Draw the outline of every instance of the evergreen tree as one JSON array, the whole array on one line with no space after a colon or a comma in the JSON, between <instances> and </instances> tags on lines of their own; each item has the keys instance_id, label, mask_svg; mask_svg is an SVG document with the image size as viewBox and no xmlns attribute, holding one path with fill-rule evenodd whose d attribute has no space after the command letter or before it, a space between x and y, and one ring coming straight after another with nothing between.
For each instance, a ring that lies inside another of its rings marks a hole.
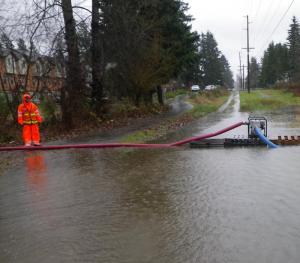
<instances>
[{"instance_id":1,"label":"evergreen tree","mask_svg":"<svg viewBox=\"0 0 300 263\"><path fill-rule=\"evenodd\" d=\"M262 66L261 73L260 82L262 86L268 86L273 85L278 81L285 80L288 72L288 51L287 46L280 43L276 44L276 45L272 42L264 53L264 55L262 59Z\"/></svg>"},{"instance_id":2,"label":"evergreen tree","mask_svg":"<svg viewBox=\"0 0 300 263\"><path fill-rule=\"evenodd\" d=\"M204 86L213 84L217 84L221 85L222 83L223 76L222 75L222 65L220 59L221 53L218 48L216 40L214 38L213 34L210 32L205 33L207 34L202 33L201 35L200 44L200 48L199 52L200 56L200 66L202 81L202 83Z\"/></svg>"},{"instance_id":3,"label":"evergreen tree","mask_svg":"<svg viewBox=\"0 0 300 263\"><path fill-rule=\"evenodd\" d=\"M295 15L292 20L292 23L288 32L288 36L287 40L289 42L287 43L289 50L288 54L289 58L289 64L290 66L289 71L291 79L295 81L300 81L300 30L299 23L296 18Z\"/></svg>"},{"instance_id":4,"label":"evergreen tree","mask_svg":"<svg viewBox=\"0 0 300 263\"><path fill-rule=\"evenodd\" d=\"M109 1L102 1L101 12L102 29L104 36L104 59L105 63L114 62L116 66L116 70L110 70L113 92L119 96L129 96L135 99L137 105L142 97L147 98L151 100L151 94L156 87L166 83L172 78L181 78L187 80L190 76L197 78L197 73L192 75L191 71L197 70L198 56L197 50L199 37L196 33L191 31L191 26L189 25L191 18L185 14L188 7L182 1L176 0L153 0L149 1L137 0L130 0L126 1L118 0L113 0Z\"/></svg>"},{"instance_id":5,"label":"evergreen tree","mask_svg":"<svg viewBox=\"0 0 300 263\"><path fill-rule=\"evenodd\" d=\"M255 57L252 57L250 63L250 88L253 89L257 88L259 84L260 70L259 64L258 63Z\"/></svg>"},{"instance_id":6,"label":"evergreen tree","mask_svg":"<svg viewBox=\"0 0 300 263\"><path fill-rule=\"evenodd\" d=\"M200 37L197 32L192 31L190 23L193 19L185 13L188 11L188 5L181 1L167 0L156 0L154 7L153 5L154 10L159 10L156 15L160 25L163 39L164 39L162 48L167 51L165 55L175 58L172 64L175 65L174 70L172 74L174 78L180 77L185 83L187 80L196 82L199 78L199 58L198 49Z\"/></svg>"},{"instance_id":7,"label":"evergreen tree","mask_svg":"<svg viewBox=\"0 0 300 263\"><path fill-rule=\"evenodd\" d=\"M233 88L234 84L233 76L232 72L230 68L230 66L225 56L222 54L220 58L221 67L222 71L221 70L222 78L221 85L227 88Z\"/></svg>"}]
</instances>

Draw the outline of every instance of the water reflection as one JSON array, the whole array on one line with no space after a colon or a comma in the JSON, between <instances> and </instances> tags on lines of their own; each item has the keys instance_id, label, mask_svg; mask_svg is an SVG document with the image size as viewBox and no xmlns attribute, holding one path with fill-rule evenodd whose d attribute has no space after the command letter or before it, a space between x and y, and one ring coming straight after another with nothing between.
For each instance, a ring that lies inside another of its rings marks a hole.
<instances>
[{"instance_id":1,"label":"water reflection","mask_svg":"<svg viewBox=\"0 0 300 263\"><path fill-rule=\"evenodd\" d=\"M47 168L44 156L41 153L37 152L25 152L25 157L26 175L27 181L29 186L34 189L39 191L43 191L45 189L47 182L47 178L46 171L47 173Z\"/></svg>"}]
</instances>

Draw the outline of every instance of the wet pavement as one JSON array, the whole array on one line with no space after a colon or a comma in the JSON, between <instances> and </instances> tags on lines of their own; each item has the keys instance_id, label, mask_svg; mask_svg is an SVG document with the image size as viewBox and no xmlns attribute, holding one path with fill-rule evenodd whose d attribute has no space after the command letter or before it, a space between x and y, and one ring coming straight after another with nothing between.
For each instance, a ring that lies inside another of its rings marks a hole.
<instances>
[{"instance_id":1,"label":"wet pavement","mask_svg":"<svg viewBox=\"0 0 300 263\"><path fill-rule=\"evenodd\" d=\"M0 153L0 262L134 262L138 263L149 262L162 263L197 262L299 262L300 232L300 164L299 159L300 147L290 146L272 150L261 147L256 148L214 149L191 149L187 147L172 149L96 149L31 152ZM248 114L239 112L238 93L227 108L212 114L170 135L166 140L171 141L218 130L239 121L247 121ZM299 108L291 108L281 111L265 114L269 121L269 131L271 136L284 135L300 135ZM242 127L219 137L238 136L246 136L247 127Z\"/></svg>"}]
</instances>

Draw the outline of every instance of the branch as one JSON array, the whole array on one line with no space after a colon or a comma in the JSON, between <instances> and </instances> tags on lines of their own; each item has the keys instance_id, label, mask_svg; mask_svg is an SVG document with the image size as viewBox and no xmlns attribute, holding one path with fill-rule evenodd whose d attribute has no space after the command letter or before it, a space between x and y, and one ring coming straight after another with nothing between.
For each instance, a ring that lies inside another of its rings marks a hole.
<instances>
[{"instance_id":1,"label":"branch","mask_svg":"<svg viewBox=\"0 0 300 263\"><path fill-rule=\"evenodd\" d=\"M88 9L84 7L78 6L74 6L71 8L76 9L81 9L86 11L90 13L91 14L92 14L91 10Z\"/></svg>"}]
</instances>

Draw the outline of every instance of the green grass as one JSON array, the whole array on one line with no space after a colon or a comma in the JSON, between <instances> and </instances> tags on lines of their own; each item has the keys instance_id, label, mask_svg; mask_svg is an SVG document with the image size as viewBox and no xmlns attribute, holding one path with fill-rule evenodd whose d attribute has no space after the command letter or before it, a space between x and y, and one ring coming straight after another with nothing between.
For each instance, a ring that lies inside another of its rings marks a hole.
<instances>
[{"instance_id":1,"label":"green grass","mask_svg":"<svg viewBox=\"0 0 300 263\"><path fill-rule=\"evenodd\" d=\"M226 101L228 98L228 94L218 97L214 97L207 99L200 99L199 101L199 97L194 100L190 100L194 107L186 114L188 114L192 115L193 118L197 118L202 117L212 112L214 112L218 110Z\"/></svg>"},{"instance_id":2,"label":"green grass","mask_svg":"<svg viewBox=\"0 0 300 263\"><path fill-rule=\"evenodd\" d=\"M165 97L166 95L166 99L170 99L174 98L179 95L185 95L190 93L191 92L187 89L178 89L175 91L170 91L166 92Z\"/></svg>"},{"instance_id":3,"label":"green grass","mask_svg":"<svg viewBox=\"0 0 300 263\"><path fill-rule=\"evenodd\" d=\"M216 111L219 107L216 105L198 105L194 107L190 112L191 115L195 118L203 117L204 116L208 114L209 113Z\"/></svg>"},{"instance_id":4,"label":"green grass","mask_svg":"<svg viewBox=\"0 0 300 263\"><path fill-rule=\"evenodd\" d=\"M244 112L263 111L274 110L285 107L290 106L300 106L300 97L296 96L292 93L288 91L280 89L275 90L273 89L265 89L261 90L257 90L253 91L249 94L246 92L240 92L240 110Z\"/></svg>"},{"instance_id":5,"label":"green grass","mask_svg":"<svg viewBox=\"0 0 300 263\"><path fill-rule=\"evenodd\" d=\"M158 131L157 130L147 129L148 130L143 130L135 132L126 136L125 136L122 138L121 139L122 142L131 143L141 143L143 142L152 140L156 138L158 133Z\"/></svg>"}]
</instances>

